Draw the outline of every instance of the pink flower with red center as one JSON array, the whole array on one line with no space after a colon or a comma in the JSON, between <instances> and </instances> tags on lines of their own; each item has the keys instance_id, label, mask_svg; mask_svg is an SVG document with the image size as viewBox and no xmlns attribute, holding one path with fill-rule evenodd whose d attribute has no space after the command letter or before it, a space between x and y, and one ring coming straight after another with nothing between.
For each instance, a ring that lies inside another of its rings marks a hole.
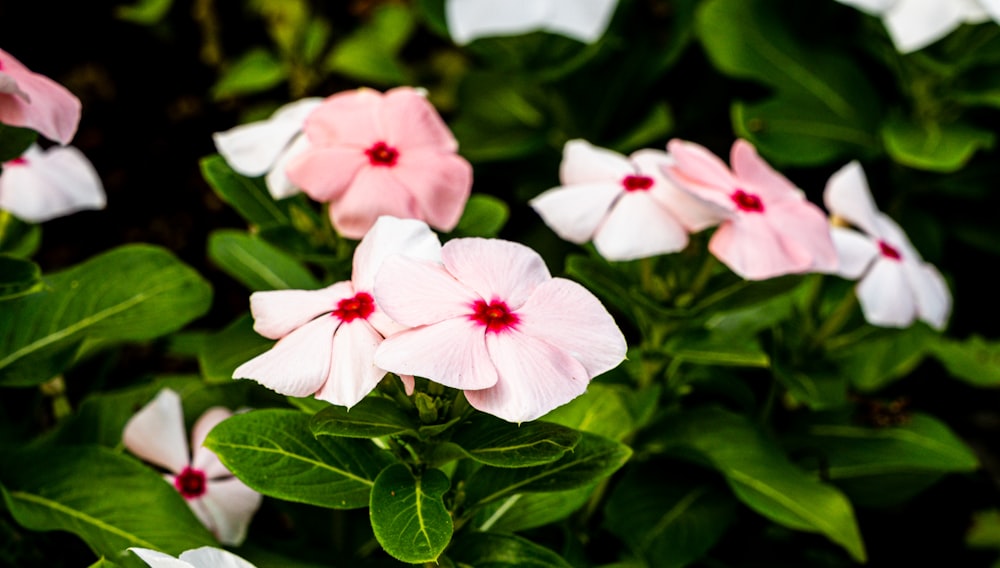
<instances>
[{"instance_id":1,"label":"pink flower with red center","mask_svg":"<svg viewBox=\"0 0 1000 568\"><path fill-rule=\"evenodd\" d=\"M129 420L123 431L123 441L126 448L144 460L167 470L164 476L184 498L196 516L224 545L239 545L244 539L251 519L261 503L261 495L245 485L224 466L216 455L202 445L207 435L216 425L233 414L223 407L211 407L195 423L192 430L190 449L186 437L181 399L177 393L164 388L156 397Z\"/></svg>"},{"instance_id":2,"label":"pink flower with red center","mask_svg":"<svg viewBox=\"0 0 1000 568\"><path fill-rule=\"evenodd\" d=\"M551 276L539 254L522 245L502 240L467 238L450 240L441 248L441 262L394 256L385 261L376 279L374 298L389 317L411 328L394 334L381 343L375 354L375 364L391 372L422 376L446 386L464 390L471 406L514 423L532 420L584 393L592 378L618 365L625 358L626 341L609 313L591 293L575 282Z\"/></svg>"},{"instance_id":3,"label":"pink flower with red center","mask_svg":"<svg viewBox=\"0 0 1000 568\"><path fill-rule=\"evenodd\" d=\"M627 157L612 151L594 146L583 140L572 140L565 145L560 170L562 186L548 190L531 200L530 204L550 228L563 239L579 244L592 241L601 256L612 261L630 260L678 251L688 246L688 233L703 229L716 223L719 215L706 204L677 188L661 171L673 162L666 152L654 150L641 150Z\"/></svg>"},{"instance_id":4,"label":"pink flower with red center","mask_svg":"<svg viewBox=\"0 0 1000 568\"><path fill-rule=\"evenodd\" d=\"M65 145L74 137L80 120L81 106L79 99L62 86L47 77L33 72L6 51L0 50L0 123L12 126L32 129L49 139Z\"/></svg>"},{"instance_id":5,"label":"pink flower with red center","mask_svg":"<svg viewBox=\"0 0 1000 568\"><path fill-rule=\"evenodd\" d=\"M310 147L292 160L286 169L289 179L315 200L328 203L332 224L342 234L350 238L361 238L381 215L424 220L434 228L450 232L457 224L471 191L472 169L469 163L457 154L457 142L439 115L422 94L417 89L402 87L383 93L368 89L338 93L328 98L306 118L304 129Z\"/></svg>"},{"instance_id":6,"label":"pink flower with red center","mask_svg":"<svg viewBox=\"0 0 1000 568\"><path fill-rule=\"evenodd\" d=\"M817 206L806 200L802 192L760 158L751 144L739 139L733 145L731 153L732 169L701 145L674 139L668 145L668 150L675 160L674 164L665 168L664 172L683 189L695 196L716 206L719 224L709 243L709 250L735 273L746 279L760 280L793 273L836 270L838 261L837 253L830 238L826 216Z\"/></svg>"},{"instance_id":7,"label":"pink flower with red center","mask_svg":"<svg viewBox=\"0 0 1000 568\"><path fill-rule=\"evenodd\" d=\"M952 298L946 283L936 268L923 260L898 224L877 209L860 163L851 162L834 174L828 182L824 196L827 207L835 217L848 222L861 231L836 225L830 230L841 260L837 274L848 279L860 279L856 292L866 320L873 325L888 327L906 327L919 319L938 329L943 329L951 310Z\"/></svg>"},{"instance_id":8,"label":"pink flower with red center","mask_svg":"<svg viewBox=\"0 0 1000 568\"><path fill-rule=\"evenodd\" d=\"M354 254L352 279L318 290L287 290L256 292L250 298L255 330L261 335L278 341L270 350L243 364L234 371L233 377L252 379L281 394L298 397L313 395L318 399L348 407L354 406L375 388L387 371L374 363L374 352L385 336L404 328L387 316L373 297L372 292L376 271L388 255L399 254L432 260L439 259L440 243L424 222L415 220L381 217L359 244ZM407 389L412 390L412 377L402 376Z\"/></svg>"},{"instance_id":9,"label":"pink flower with red center","mask_svg":"<svg viewBox=\"0 0 1000 568\"><path fill-rule=\"evenodd\" d=\"M55 146L43 151L38 145L31 145L22 156L3 164L3 169L0 173L0 209L6 210L26 221L38 223L83 210L105 208L106 198L101 180L93 166L79 150L71 146Z\"/></svg>"}]
</instances>

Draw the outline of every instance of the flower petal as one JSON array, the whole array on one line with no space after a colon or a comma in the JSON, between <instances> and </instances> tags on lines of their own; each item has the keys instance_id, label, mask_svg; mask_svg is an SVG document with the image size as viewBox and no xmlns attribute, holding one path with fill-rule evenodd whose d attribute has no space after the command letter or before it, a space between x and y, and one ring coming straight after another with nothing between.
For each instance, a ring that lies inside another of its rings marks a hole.
<instances>
[{"instance_id":1,"label":"flower petal","mask_svg":"<svg viewBox=\"0 0 1000 568\"><path fill-rule=\"evenodd\" d=\"M152 568L202 568L199 566L195 566L190 563L170 556L164 553L154 550L137 547L131 547L127 549L132 552Z\"/></svg>"},{"instance_id":2,"label":"flower petal","mask_svg":"<svg viewBox=\"0 0 1000 568\"><path fill-rule=\"evenodd\" d=\"M902 53L908 53L922 49L947 35L965 20L965 14L961 2L953 0L946 1L934 0L907 0L897 2L883 14L883 21L897 49Z\"/></svg>"},{"instance_id":3,"label":"flower petal","mask_svg":"<svg viewBox=\"0 0 1000 568\"><path fill-rule=\"evenodd\" d=\"M529 247L518 243L498 239L463 238L450 240L442 248L442 262L454 278L477 293L484 300L501 299L512 309L517 310L539 284L548 280L551 276L541 256Z\"/></svg>"},{"instance_id":4,"label":"flower petal","mask_svg":"<svg viewBox=\"0 0 1000 568\"><path fill-rule=\"evenodd\" d=\"M728 217L728 212L681 189L663 172L675 162L670 154L659 150L643 149L632 154L629 159L637 166L640 173L654 179L654 184L648 192L664 207L690 232L695 232L717 224Z\"/></svg>"},{"instance_id":5,"label":"flower petal","mask_svg":"<svg viewBox=\"0 0 1000 568\"><path fill-rule=\"evenodd\" d=\"M785 274L804 272L811 267L811 259L798 254L798 249L788 250L784 247L783 239L774 229L763 214L738 215L732 220L722 224L716 231L709 242L709 250L735 273L748 280L762 280Z\"/></svg>"},{"instance_id":6,"label":"flower petal","mask_svg":"<svg viewBox=\"0 0 1000 568\"><path fill-rule=\"evenodd\" d=\"M425 222L413 219L401 219L389 216L383 216L378 218L372 227L357 246L353 257L352 280L355 291L371 291L374 287L375 276L386 258L395 254L402 254L408 257L438 262L440 258L441 243L437 235L431 231Z\"/></svg>"},{"instance_id":7,"label":"flower petal","mask_svg":"<svg viewBox=\"0 0 1000 568\"><path fill-rule=\"evenodd\" d=\"M233 378L245 378L254 380L281 394L298 397L308 396L316 392L321 388L329 373L333 338L340 321L337 317L323 316L309 322L293 331L278 341L271 349L239 366L233 373Z\"/></svg>"},{"instance_id":8,"label":"flower petal","mask_svg":"<svg viewBox=\"0 0 1000 568\"><path fill-rule=\"evenodd\" d=\"M277 157L272 168L265 177L265 183L273 199L282 199L300 193L302 189L290 180L286 172L289 165L299 156L303 154L311 147L303 134L295 137L285 150Z\"/></svg>"},{"instance_id":9,"label":"flower petal","mask_svg":"<svg viewBox=\"0 0 1000 568\"><path fill-rule=\"evenodd\" d=\"M396 255L386 259L376 277L374 292L376 303L389 317L401 324L412 327L431 324L455 317L465 317L473 312L471 306L480 298L471 290L455 279L441 264Z\"/></svg>"},{"instance_id":10,"label":"flower petal","mask_svg":"<svg viewBox=\"0 0 1000 568\"><path fill-rule=\"evenodd\" d=\"M648 257L674 252L684 249L688 242L688 233L666 208L662 206L646 192L625 192L614 205L595 236L594 244L601 256L609 260L622 261Z\"/></svg>"},{"instance_id":11,"label":"flower petal","mask_svg":"<svg viewBox=\"0 0 1000 568\"><path fill-rule=\"evenodd\" d=\"M260 494L248 487L236 477L221 480L209 480L206 485L206 493L199 499L188 500L190 505L199 505L191 507L206 527L210 529L221 543L234 546L241 544L245 538L250 521L260 505L262 498Z\"/></svg>"},{"instance_id":12,"label":"flower petal","mask_svg":"<svg viewBox=\"0 0 1000 568\"><path fill-rule=\"evenodd\" d=\"M883 236L879 230L876 218L879 213L871 194L865 175L861 166L857 161L852 161L838 170L829 178L824 193L824 203L831 214L842 218L874 237L879 238Z\"/></svg>"},{"instance_id":13,"label":"flower petal","mask_svg":"<svg viewBox=\"0 0 1000 568\"><path fill-rule=\"evenodd\" d=\"M583 139L575 139L567 142L563 148L562 160L560 164L560 179L563 186L609 182L615 184L621 191L621 182L627 176L637 173L633 164L624 156L611 150L593 145Z\"/></svg>"},{"instance_id":14,"label":"flower petal","mask_svg":"<svg viewBox=\"0 0 1000 568\"><path fill-rule=\"evenodd\" d=\"M462 389L480 389L490 387L497 383L497 372L486 348L485 329L467 317L461 316L437 323L404 331L385 339L375 353L375 365L393 373L421 376L450 387Z\"/></svg>"},{"instance_id":15,"label":"flower petal","mask_svg":"<svg viewBox=\"0 0 1000 568\"><path fill-rule=\"evenodd\" d=\"M191 462L185 431L182 406L180 396L171 389L163 389L147 404L127 422L123 431L123 443L128 450L145 461L164 468L176 474L181 472Z\"/></svg>"},{"instance_id":16,"label":"flower petal","mask_svg":"<svg viewBox=\"0 0 1000 568\"><path fill-rule=\"evenodd\" d=\"M411 87L398 87L385 92L380 102L379 112L386 143L399 149L402 157L413 150L424 149L453 154L458 148L458 143L437 111L420 91Z\"/></svg>"},{"instance_id":17,"label":"flower petal","mask_svg":"<svg viewBox=\"0 0 1000 568\"><path fill-rule=\"evenodd\" d=\"M623 191L620 183L602 182L595 182L552 188L534 198L528 203L541 217L547 226L562 239L578 244L586 243L592 239L598 227L608 214L613 203Z\"/></svg>"},{"instance_id":18,"label":"flower petal","mask_svg":"<svg viewBox=\"0 0 1000 568\"><path fill-rule=\"evenodd\" d=\"M222 549L207 546L185 551L181 553L180 559L188 563L195 568L255 568L254 565L230 552Z\"/></svg>"},{"instance_id":19,"label":"flower petal","mask_svg":"<svg viewBox=\"0 0 1000 568\"><path fill-rule=\"evenodd\" d=\"M75 135L81 116L81 101L64 87L47 77L31 71L6 51L0 50L0 72L15 80L18 94L0 93L0 123L35 130L44 137L64 145L69 143Z\"/></svg>"},{"instance_id":20,"label":"flower petal","mask_svg":"<svg viewBox=\"0 0 1000 568\"><path fill-rule=\"evenodd\" d=\"M796 259L807 259L808 265L805 270L813 272L834 272L839 264L839 258L831 237L829 220L819 207L804 199L786 199L777 201L769 205L765 216L781 240L783 248L788 252L789 257Z\"/></svg>"},{"instance_id":21,"label":"flower petal","mask_svg":"<svg viewBox=\"0 0 1000 568\"><path fill-rule=\"evenodd\" d=\"M952 298L946 282L938 270L932 265L925 263L916 264L904 262L904 269L914 292L918 317L939 331L943 330L951 312Z\"/></svg>"},{"instance_id":22,"label":"flower petal","mask_svg":"<svg viewBox=\"0 0 1000 568\"><path fill-rule=\"evenodd\" d=\"M664 173L681 189L690 193L696 197L717 206L722 211L731 212L737 210L729 195L738 187L739 183L722 160L714 154L698 144L673 138L668 144L667 148L674 160L673 165L662 168Z\"/></svg>"},{"instance_id":23,"label":"flower petal","mask_svg":"<svg viewBox=\"0 0 1000 568\"><path fill-rule=\"evenodd\" d=\"M387 215L402 218L419 218L420 214L414 199L408 190L386 167L365 167L360 170L348 189L336 200L330 203L330 215L333 226L343 236L354 239L361 239L380 216Z\"/></svg>"},{"instance_id":24,"label":"flower petal","mask_svg":"<svg viewBox=\"0 0 1000 568\"><path fill-rule=\"evenodd\" d=\"M6 163L0 176L0 208L11 212L27 221L38 223L86 209L103 209L106 204L106 198L101 180L93 166L79 150L70 146L52 147L45 151L34 145L24 154L22 163L14 161Z\"/></svg>"},{"instance_id":25,"label":"flower petal","mask_svg":"<svg viewBox=\"0 0 1000 568\"><path fill-rule=\"evenodd\" d=\"M374 364L375 351L384 338L366 320L359 319L341 324L333 338L332 356L330 372L324 384L316 393L315 398L350 408L358 403L376 387L386 372Z\"/></svg>"},{"instance_id":26,"label":"flower petal","mask_svg":"<svg viewBox=\"0 0 1000 568\"><path fill-rule=\"evenodd\" d=\"M325 203L341 198L354 183L360 172L369 166L369 161L362 149L344 146L321 147L310 142L310 147L290 159L285 169L289 182L300 188L313 200Z\"/></svg>"},{"instance_id":27,"label":"flower petal","mask_svg":"<svg viewBox=\"0 0 1000 568\"><path fill-rule=\"evenodd\" d=\"M293 140L302 130L306 117L320 105L322 99L314 97L304 99L282 106L268 119L238 126L223 132L214 133L213 138L216 148L234 170L243 175L253 177L261 176L271 169Z\"/></svg>"},{"instance_id":28,"label":"flower petal","mask_svg":"<svg viewBox=\"0 0 1000 568\"><path fill-rule=\"evenodd\" d=\"M401 186L405 187L416 205L416 216L425 220L432 226L443 231L452 231L459 221L471 192L472 182L472 167L466 160L457 154L423 149L407 149L400 152L397 164L389 171Z\"/></svg>"},{"instance_id":29,"label":"flower petal","mask_svg":"<svg viewBox=\"0 0 1000 568\"><path fill-rule=\"evenodd\" d=\"M362 157L368 162L362 151L378 141L382 141L386 133L378 112L384 95L372 89L362 88L354 90L337 93L326 98L305 120L304 130L311 144L317 147L346 146L359 150Z\"/></svg>"},{"instance_id":30,"label":"flower petal","mask_svg":"<svg viewBox=\"0 0 1000 568\"><path fill-rule=\"evenodd\" d=\"M448 0L445 4L445 12L448 29L454 41L459 44L465 44L481 37L516 35L526 33L539 28L544 20L547 8L546 3L538 0L508 0L501 2L490 0Z\"/></svg>"},{"instance_id":31,"label":"flower petal","mask_svg":"<svg viewBox=\"0 0 1000 568\"><path fill-rule=\"evenodd\" d=\"M885 327L906 327L912 323L916 315L916 308L914 295L908 282L901 262L888 259L880 258L874 262L868 273L857 286L856 292L866 320L873 325Z\"/></svg>"},{"instance_id":32,"label":"flower petal","mask_svg":"<svg viewBox=\"0 0 1000 568\"><path fill-rule=\"evenodd\" d=\"M572 38L587 44L595 42L602 36L609 25L619 0L550 0L549 16L544 24L543 29Z\"/></svg>"},{"instance_id":33,"label":"flower petal","mask_svg":"<svg viewBox=\"0 0 1000 568\"><path fill-rule=\"evenodd\" d=\"M879 247L872 239L852 229L837 227L831 227L831 236L839 257L839 267L835 273L840 276L847 279L858 279L879 255Z\"/></svg>"},{"instance_id":34,"label":"flower petal","mask_svg":"<svg viewBox=\"0 0 1000 568\"><path fill-rule=\"evenodd\" d=\"M742 139L737 139L731 149L731 161L733 173L744 190L757 195L768 205L776 201L791 199L802 199L803 192L761 158L752 144Z\"/></svg>"},{"instance_id":35,"label":"flower petal","mask_svg":"<svg viewBox=\"0 0 1000 568\"><path fill-rule=\"evenodd\" d=\"M279 290L255 292L250 296L251 312L255 320L254 328L257 333L270 339L280 339L309 322L336 309L339 301L356 295L351 282L343 281L319 290Z\"/></svg>"},{"instance_id":36,"label":"flower petal","mask_svg":"<svg viewBox=\"0 0 1000 568\"><path fill-rule=\"evenodd\" d=\"M233 414L229 409L217 406L208 409L200 416L193 426L191 434L191 442L192 454L191 467L203 472L208 479L232 475L230 471L224 466L214 452L203 446L204 440L213 428Z\"/></svg>"}]
</instances>

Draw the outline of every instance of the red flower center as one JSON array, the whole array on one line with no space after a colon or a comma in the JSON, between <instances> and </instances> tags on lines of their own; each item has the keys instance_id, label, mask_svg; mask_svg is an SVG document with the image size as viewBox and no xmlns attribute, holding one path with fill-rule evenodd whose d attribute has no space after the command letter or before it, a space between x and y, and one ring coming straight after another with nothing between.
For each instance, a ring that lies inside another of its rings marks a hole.
<instances>
[{"instance_id":1,"label":"red flower center","mask_svg":"<svg viewBox=\"0 0 1000 568\"><path fill-rule=\"evenodd\" d=\"M23 157L18 157L4 163L3 166L13 166L28 165L28 160Z\"/></svg>"},{"instance_id":2,"label":"red flower center","mask_svg":"<svg viewBox=\"0 0 1000 568\"><path fill-rule=\"evenodd\" d=\"M730 197L740 210L747 212L761 213L764 212L764 205L758 196L753 194L748 193L743 190L738 188Z\"/></svg>"},{"instance_id":3,"label":"red flower center","mask_svg":"<svg viewBox=\"0 0 1000 568\"><path fill-rule=\"evenodd\" d=\"M650 189L655 181L652 178L645 176L628 175L621 181L626 191L630 192L635 191L644 191Z\"/></svg>"},{"instance_id":4,"label":"red flower center","mask_svg":"<svg viewBox=\"0 0 1000 568\"><path fill-rule=\"evenodd\" d=\"M391 167L395 165L399 156L399 152L394 148L389 146L384 142L379 141L370 148L364 151L369 158L370 164L374 166L380 166Z\"/></svg>"},{"instance_id":5,"label":"red flower center","mask_svg":"<svg viewBox=\"0 0 1000 568\"><path fill-rule=\"evenodd\" d=\"M204 472L186 466L175 478L174 483L176 488L185 499L192 499L200 497L206 492L206 477Z\"/></svg>"},{"instance_id":6,"label":"red flower center","mask_svg":"<svg viewBox=\"0 0 1000 568\"><path fill-rule=\"evenodd\" d=\"M375 304L371 295L365 292L360 292L353 297L340 300L336 309L332 311L332 315L337 317L346 323L350 322L357 318L366 319L371 315L375 308Z\"/></svg>"},{"instance_id":7,"label":"red flower center","mask_svg":"<svg viewBox=\"0 0 1000 568\"><path fill-rule=\"evenodd\" d=\"M881 254L885 257L894 260L901 260L901 255L898 250L890 245L884 241L879 241L879 245Z\"/></svg>"},{"instance_id":8,"label":"red flower center","mask_svg":"<svg viewBox=\"0 0 1000 568\"><path fill-rule=\"evenodd\" d=\"M506 303L498 299L494 299L488 304L482 300L477 301L472 305L473 313L469 317L474 321L486 327L488 332L498 333L518 325L519 317L509 309Z\"/></svg>"}]
</instances>

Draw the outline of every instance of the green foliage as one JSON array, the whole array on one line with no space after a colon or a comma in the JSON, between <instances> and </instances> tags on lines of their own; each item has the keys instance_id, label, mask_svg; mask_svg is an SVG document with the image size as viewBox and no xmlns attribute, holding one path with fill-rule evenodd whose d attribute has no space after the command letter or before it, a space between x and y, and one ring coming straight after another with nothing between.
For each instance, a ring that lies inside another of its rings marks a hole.
<instances>
[{"instance_id":1,"label":"green foliage","mask_svg":"<svg viewBox=\"0 0 1000 568\"><path fill-rule=\"evenodd\" d=\"M30 261L3 254L0 254L0 301L6 300L41 291L44 287L41 276L41 270L36 264Z\"/></svg>"},{"instance_id":2,"label":"green foliage","mask_svg":"<svg viewBox=\"0 0 1000 568\"><path fill-rule=\"evenodd\" d=\"M317 436L335 436L353 438L370 438L396 434L409 433L416 436L418 425L392 401L383 398L367 397L349 410L339 406L331 405L314 415L310 424L313 433Z\"/></svg>"},{"instance_id":3,"label":"green foliage","mask_svg":"<svg viewBox=\"0 0 1000 568\"><path fill-rule=\"evenodd\" d=\"M230 230L220 230L212 233L208 240L208 257L227 273L253 291L285 289L305 289L309 290L319 288L320 284L305 266L288 254L257 237L242 231Z\"/></svg>"},{"instance_id":4,"label":"green foliage","mask_svg":"<svg viewBox=\"0 0 1000 568\"><path fill-rule=\"evenodd\" d=\"M975 386L986 387L995 387L1000 385L1000 344L994 341L988 341L978 336L973 336L964 341L958 341L942 338L938 338L930 344L930 353L944 365L951 376Z\"/></svg>"},{"instance_id":5,"label":"green foliage","mask_svg":"<svg viewBox=\"0 0 1000 568\"><path fill-rule=\"evenodd\" d=\"M534 568L569 568L571 565L557 554L524 538L512 535L485 532L481 533L467 533L448 550L448 559L460 564L488 568L513 568L517 567Z\"/></svg>"},{"instance_id":6,"label":"green foliage","mask_svg":"<svg viewBox=\"0 0 1000 568\"><path fill-rule=\"evenodd\" d=\"M369 22L358 28L351 34L343 39L330 51L325 63L327 69L341 74L364 83L393 86L408 83L410 74L406 67L398 60L397 55L415 30L415 22L411 9L404 4L380 4L375 10Z\"/></svg>"},{"instance_id":7,"label":"green foliage","mask_svg":"<svg viewBox=\"0 0 1000 568\"><path fill-rule=\"evenodd\" d=\"M512 424L485 414L476 414L458 425L451 441L459 446L473 459L481 463L496 467L520 468L541 465L555 461L574 448L581 439L581 434L574 430L554 424L538 421L518 425Z\"/></svg>"},{"instance_id":8,"label":"green foliage","mask_svg":"<svg viewBox=\"0 0 1000 568\"><path fill-rule=\"evenodd\" d=\"M414 475L404 464L394 464L384 469L379 475L372 490L370 507L372 526L376 537L387 553L400 560L409 563L436 562L450 541L453 530L452 519L443 501L443 496L450 486L447 476L439 470L430 469Z\"/></svg>"}]
</instances>

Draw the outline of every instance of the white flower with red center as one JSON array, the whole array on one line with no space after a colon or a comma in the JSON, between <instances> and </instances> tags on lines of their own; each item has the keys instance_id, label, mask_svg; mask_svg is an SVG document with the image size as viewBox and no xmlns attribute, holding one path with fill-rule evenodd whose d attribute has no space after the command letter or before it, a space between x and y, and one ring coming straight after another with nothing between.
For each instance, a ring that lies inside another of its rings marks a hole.
<instances>
[{"instance_id":1,"label":"white flower with red center","mask_svg":"<svg viewBox=\"0 0 1000 568\"><path fill-rule=\"evenodd\" d=\"M848 279L860 279L856 292L866 319L870 324L886 327L907 327L917 318L937 329L943 329L951 310L952 299L945 280L934 266L925 262L910 242L903 230L890 218L878 210L874 202L863 171L859 163L851 162L833 175L828 182L824 196L827 207L835 217L847 221L862 232L836 225L830 230L841 259L840 268L836 273Z\"/></svg>"},{"instance_id":2,"label":"white flower with red center","mask_svg":"<svg viewBox=\"0 0 1000 568\"><path fill-rule=\"evenodd\" d=\"M236 172L249 177L258 177L266 174L265 183L271 195L276 199L290 197L301 190L287 178L285 169L289 162L308 148L308 142L302 131L307 116L321 104L322 98L314 97L304 99L282 106L268 119L238 126L226 131L213 134L213 139L218 151Z\"/></svg>"},{"instance_id":3,"label":"white flower with red center","mask_svg":"<svg viewBox=\"0 0 1000 568\"><path fill-rule=\"evenodd\" d=\"M358 245L354 255L352 279L318 290L286 290L258 292L251 295L251 309L255 322L255 330L261 335L278 341L270 350L243 364L234 371L233 377L252 379L282 394L298 397L313 395L318 399L348 407L354 406L375 388L387 371L374 364L374 352L385 337L403 328L387 316L372 296L375 275L385 258L395 253L433 261L439 258L440 242L426 224L418 220L381 217ZM412 377L403 376L407 389L412 390Z\"/></svg>"},{"instance_id":4,"label":"white flower with red center","mask_svg":"<svg viewBox=\"0 0 1000 568\"><path fill-rule=\"evenodd\" d=\"M81 117L81 104L79 99L62 86L47 77L33 72L6 51L0 50L0 123L12 126L32 129L49 139L66 145L75 135Z\"/></svg>"},{"instance_id":5,"label":"white flower with red center","mask_svg":"<svg viewBox=\"0 0 1000 568\"><path fill-rule=\"evenodd\" d=\"M627 157L612 151L594 146L583 140L571 140L564 147L560 176L562 186L548 190L531 200L530 204L550 228L563 239L579 244L592 241L600 255L609 260L621 261L653 256L682 250L688 244L688 233L700 230L717 223L719 214L707 204L680 190L661 173L663 168L672 164L672 159L665 151L641 150Z\"/></svg>"},{"instance_id":6,"label":"white flower with red center","mask_svg":"<svg viewBox=\"0 0 1000 568\"><path fill-rule=\"evenodd\" d=\"M991 19L1000 22L1000 0L837 0L872 15L881 17L886 28L898 51L905 53L917 51L941 39L963 24L975 24L985 22Z\"/></svg>"},{"instance_id":7,"label":"white flower with red center","mask_svg":"<svg viewBox=\"0 0 1000 568\"><path fill-rule=\"evenodd\" d=\"M446 386L464 390L466 398L473 407L511 422L531 421L582 394L592 378L618 365L625 358L626 341L609 313L589 291L573 281L551 277L541 257L528 247L504 240L467 238L450 240L441 248L441 262L394 256L385 261L375 281L375 300L392 319L412 328L386 338L375 353L375 363L382 368L396 373L422 376Z\"/></svg>"},{"instance_id":8,"label":"white flower with red center","mask_svg":"<svg viewBox=\"0 0 1000 568\"><path fill-rule=\"evenodd\" d=\"M255 568L253 564L225 550L206 546L182 552L179 557L175 558L161 552L149 549L137 547L127 548L152 568Z\"/></svg>"},{"instance_id":9,"label":"white flower with red center","mask_svg":"<svg viewBox=\"0 0 1000 568\"><path fill-rule=\"evenodd\" d=\"M144 460L167 470L163 477L173 485L186 501L196 516L223 544L238 545L244 540L250 520L260 505L261 496L230 473L215 454L202 445L207 435L216 425L233 414L230 410L220 407L209 408L195 423L192 430L190 449L186 437L181 399L177 393L164 388L157 396L128 421L123 432L123 442L127 449Z\"/></svg>"},{"instance_id":10,"label":"white flower with red center","mask_svg":"<svg viewBox=\"0 0 1000 568\"><path fill-rule=\"evenodd\" d=\"M436 229L449 231L457 225L471 191L472 166L457 153L457 142L439 115L419 90L402 86L382 94L369 88L335 94L327 99L307 117L304 128L309 147L289 162L286 172L290 180L316 201L328 203L332 226L347 238L361 239L381 214L423 220Z\"/></svg>"},{"instance_id":11,"label":"white flower with red center","mask_svg":"<svg viewBox=\"0 0 1000 568\"><path fill-rule=\"evenodd\" d=\"M682 189L716 206L720 214L720 223L709 243L709 250L735 273L748 280L760 280L793 273L834 271L839 259L829 234L827 218L818 207L806 200L802 192L760 158L751 144L739 139L733 145L731 153L732 171L719 158L700 145L673 139L668 145L668 150L674 159L674 164L665 168L665 173Z\"/></svg>"},{"instance_id":12,"label":"white flower with red center","mask_svg":"<svg viewBox=\"0 0 1000 568\"><path fill-rule=\"evenodd\" d=\"M21 157L4 163L0 178L0 209L6 210L26 221L38 223L83 210L105 208L106 198L101 180L93 166L79 150L70 146L55 146L43 151L36 145L31 145Z\"/></svg>"},{"instance_id":13,"label":"white flower with red center","mask_svg":"<svg viewBox=\"0 0 1000 568\"><path fill-rule=\"evenodd\" d=\"M566 36L588 44L596 41L606 32L619 0L446 0L445 13L449 32L456 43L465 44L482 37L519 35L535 31L544 31Z\"/></svg>"}]
</instances>

